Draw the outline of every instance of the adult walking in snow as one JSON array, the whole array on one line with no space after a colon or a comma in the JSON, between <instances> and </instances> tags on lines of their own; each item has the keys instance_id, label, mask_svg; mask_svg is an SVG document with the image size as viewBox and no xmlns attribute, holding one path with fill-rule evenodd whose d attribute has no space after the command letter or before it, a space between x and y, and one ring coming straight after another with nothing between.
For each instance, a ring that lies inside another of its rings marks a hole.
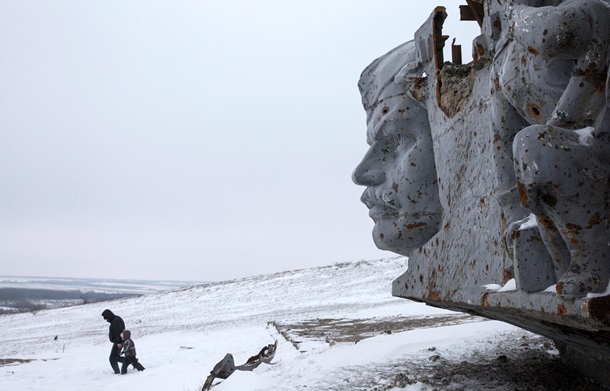
<instances>
[{"instance_id":1,"label":"adult walking in snow","mask_svg":"<svg viewBox=\"0 0 610 391\"><path fill-rule=\"evenodd\" d=\"M121 349L120 345L122 341L121 334L125 329L125 324L122 318L116 315L109 309L105 309L102 313L103 318L110 323L109 330L109 341L113 344L112 347L109 358L110 364L115 374L120 374L118 362L123 362L124 358L120 356Z\"/></svg>"}]
</instances>

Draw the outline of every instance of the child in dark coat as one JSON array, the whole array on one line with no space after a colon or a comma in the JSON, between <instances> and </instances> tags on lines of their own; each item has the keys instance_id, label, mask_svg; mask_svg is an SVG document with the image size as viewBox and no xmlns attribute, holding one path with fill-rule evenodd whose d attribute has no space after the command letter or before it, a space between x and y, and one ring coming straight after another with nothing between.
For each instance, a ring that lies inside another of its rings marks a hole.
<instances>
[{"instance_id":1,"label":"child in dark coat","mask_svg":"<svg viewBox=\"0 0 610 391\"><path fill-rule=\"evenodd\" d=\"M131 338L131 334L129 330L125 330L121 333L122 343L118 345L122 348L121 354L126 356L123 360L121 370L121 374L127 374L127 368L130 364L139 371L142 371L146 369L137 361L136 354L135 344Z\"/></svg>"}]
</instances>

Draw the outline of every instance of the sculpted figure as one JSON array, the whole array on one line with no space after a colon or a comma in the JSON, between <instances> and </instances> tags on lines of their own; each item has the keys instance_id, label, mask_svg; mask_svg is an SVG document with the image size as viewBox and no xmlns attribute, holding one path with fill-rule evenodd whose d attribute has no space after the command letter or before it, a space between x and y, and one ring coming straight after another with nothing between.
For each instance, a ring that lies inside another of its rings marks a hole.
<instances>
[{"instance_id":1,"label":"sculpted figure","mask_svg":"<svg viewBox=\"0 0 610 391\"><path fill-rule=\"evenodd\" d=\"M495 40L490 44L495 46L491 77L491 86L493 101L493 123L492 128L494 143L494 161L497 172L498 189L506 221L511 222L522 218L530 214L519 207L513 167L512 143L517 132L529 125L546 123L563 93L569 81L574 64L572 59L566 58L542 56L532 50L529 40L535 38L524 25L524 10L538 10L540 6L557 3L557 0L523 0L519 1L491 2L492 11L502 29L500 33L492 30L489 34Z\"/></svg>"},{"instance_id":2,"label":"sculpted figure","mask_svg":"<svg viewBox=\"0 0 610 391\"><path fill-rule=\"evenodd\" d=\"M539 229L552 257L559 263L567 266L557 285L557 293L565 297L581 297L590 292L600 293L606 290L610 276L610 232L608 228L610 213L609 205L610 175L610 119L607 113L606 96L610 38L610 8L605 1L597 0L581 1L556 1L556 6L532 7L516 4L512 11L517 21L513 38L535 56L551 60L570 61L574 64L569 79L550 116L542 116L546 124L529 126L519 132L513 143L514 164L521 205L536 214Z\"/></svg>"},{"instance_id":3,"label":"sculpted figure","mask_svg":"<svg viewBox=\"0 0 610 391\"><path fill-rule=\"evenodd\" d=\"M408 79L407 76L418 70L414 44L411 40L376 60L363 71L359 83L363 105L367 115L367 142L370 148L353 173L353 180L357 185L367 186L360 200L369 208L369 215L374 220L373 239L378 248L406 255L427 242L439 229L442 218L442 210L439 200L437 180L430 126L424 103L418 99L421 79Z\"/></svg>"},{"instance_id":4,"label":"sculpted figure","mask_svg":"<svg viewBox=\"0 0 610 391\"><path fill-rule=\"evenodd\" d=\"M509 260L505 265L508 274L516 276L519 288L529 291L541 290L556 282L566 269L568 251L563 240L555 241L553 246L545 247L542 239L548 232L540 232L534 227L523 233L518 233L531 212L520 204L516 183L512 145L517 132L530 125L547 123L569 82L574 65L573 59L561 57L543 56L531 47L528 39L533 39L529 24L524 22L529 11L554 8L558 0L514 0L489 3L490 8L484 29L488 50L493 56L490 77L490 86L492 101L492 118L493 156L496 175L496 193L502 209L502 216L506 231L505 235ZM538 34L543 35L542 29Z\"/></svg>"},{"instance_id":5,"label":"sculpted figure","mask_svg":"<svg viewBox=\"0 0 610 391\"><path fill-rule=\"evenodd\" d=\"M610 0L474 0L461 10L465 19L477 19L484 31L474 42L474 63L467 65L473 84L467 104L449 113L441 100L454 104L463 91L456 68L443 66L441 50L447 36L441 31L446 9L438 6L415 34L415 53L411 42L401 46L372 63L364 72L359 83L367 116L369 150L353 174L354 182L367 187L362 196L374 221L373 237L378 247L409 256L409 269L393 281L391 294L435 306L505 321L552 339L565 363L605 386L610 385L610 288L610 50ZM555 283L557 294L545 291ZM424 69L429 77L421 78Z\"/></svg>"}]
</instances>

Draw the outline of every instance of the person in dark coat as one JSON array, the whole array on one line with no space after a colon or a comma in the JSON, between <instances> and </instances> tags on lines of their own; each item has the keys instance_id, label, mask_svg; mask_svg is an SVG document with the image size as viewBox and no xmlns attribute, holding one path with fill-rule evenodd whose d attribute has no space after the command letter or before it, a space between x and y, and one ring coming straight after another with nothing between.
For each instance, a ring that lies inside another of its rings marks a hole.
<instances>
[{"instance_id":1,"label":"person in dark coat","mask_svg":"<svg viewBox=\"0 0 610 391\"><path fill-rule=\"evenodd\" d=\"M139 362L136 356L135 344L131 338L131 332L128 330L124 330L121 334L122 341L124 341L118 345L122 348L121 354L125 356L122 365L121 370L121 374L127 374L127 369L130 364L139 371L144 371L145 369Z\"/></svg>"},{"instance_id":2,"label":"person in dark coat","mask_svg":"<svg viewBox=\"0 0 610 391\"><path fill-rule=\"evenodd\" d=\"M124 363L124 358L120 356L120 352L121 334L125 329L125 324L121 317L116 315L109 309L105 309L102 313L103 318L110 323L109 330L109 339L112 344L112 347L109 358L110 364L116 375L120 373L118 362Z\"/></svg>"}]
</instances>

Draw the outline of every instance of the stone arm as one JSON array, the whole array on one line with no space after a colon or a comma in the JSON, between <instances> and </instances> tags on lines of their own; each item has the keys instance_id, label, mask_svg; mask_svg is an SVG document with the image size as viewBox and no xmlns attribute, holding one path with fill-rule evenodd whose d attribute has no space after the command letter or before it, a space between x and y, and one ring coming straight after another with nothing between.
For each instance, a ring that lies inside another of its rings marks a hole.
<instances>
[{"instance_id":1,"label":"stone arm","mask_svg":"<svg viewBox=\"0 0 610 391\"><path fill-rule=\"evenodd\" d=\"M610 43L610 8L603 0L595 0L587 2L568 0L556 6L532 7L516 5L513 11L514 30L513 35L514 40L530 53L552 59L575 60L575 66L571 78L550 119L547 124L572 129L584 128L593 124L599 111L603 107L605 100L604 92L607 72L608 54Z\"/></svg>"},{"instance_id":2,"label":"stone arm","mask_svg":"<svg viewBox=\"0 0 610 391\"><path fill-rule=\"evenodd\" d=\"M513 39L533 54L539 54L548 58L576 59L582 54L583 48L588 45L592 37L600 33L593 29L594 19L592 7L583 7L582 2L566 1L557 6L534 7L522 5L514 5L512 18L514 27L513 32Z\"/></svg>"}]
</instances>

